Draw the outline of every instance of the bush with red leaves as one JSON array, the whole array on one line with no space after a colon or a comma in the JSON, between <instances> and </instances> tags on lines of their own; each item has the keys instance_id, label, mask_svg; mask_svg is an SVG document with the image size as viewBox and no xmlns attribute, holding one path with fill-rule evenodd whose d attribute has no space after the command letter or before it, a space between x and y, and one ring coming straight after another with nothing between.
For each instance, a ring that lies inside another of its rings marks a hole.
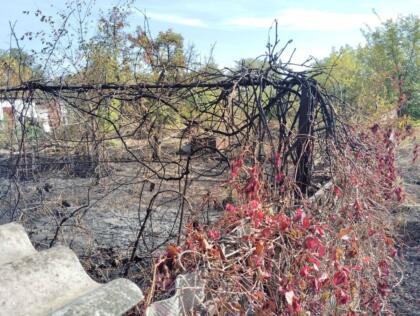
<instances>
[{"instance_id":1,"label":"bush with red leaves","mask_svg":"<svg viewBox=\"0 0 420 316\"><path fill-rule=\"evenodd\" d=\"M183 244L177 248L171 245L158 262L156 287L149 293L165 292L179 273L197 272L204 281L206 298L201 307L207 309L208 314L221 315L243 315L250 313L257 315L370 315L389 311L387 298L396 279L393 270L393 259L396 254L390 211L403 197L402 188L398 186L395 165L395 135L391 129L384 129L376 126L366 133L354 134L350 142L338 149L332 142L329 146L330 179L322 194L316 197L296 198L296 185L287 174L287 170L279 171L281 163L278 153L272 160L273 176L266 172L266 166L244 153L231 163L231 176L228 185L236 192L237 202L226 206L223 216L211 227L188 224ZM276 185L270 185L274 178Z\"/></svg>"}]
</instances>

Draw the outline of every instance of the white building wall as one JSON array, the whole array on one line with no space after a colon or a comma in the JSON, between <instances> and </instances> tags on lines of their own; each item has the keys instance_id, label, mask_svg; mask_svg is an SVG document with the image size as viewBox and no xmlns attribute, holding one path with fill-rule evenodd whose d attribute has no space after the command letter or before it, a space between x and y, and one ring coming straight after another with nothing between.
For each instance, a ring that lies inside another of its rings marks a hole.
<instances>
[{"instance_id":1,"label":"white building wall","mask_svg":"<svg viewBox=\"0 0 420 316\"><path fill-rule=\"evenodd\" d=\"M15 120L17 121L23 117L25 119L30 119L38 123L42 130L48 133L52 131L52 127L50 123L49 116L49 112L48 107L37 106L36 102L25 102L22 100L16 99L18 100L0 100L0 121L2 121L6 118L5 115L4 108L13 108L15 115ZM58 103L57 103L59 115L60 115L61 124L66 124L67 122L66 118L67 112L64 106Z\"/></svg>"}]
</instances>

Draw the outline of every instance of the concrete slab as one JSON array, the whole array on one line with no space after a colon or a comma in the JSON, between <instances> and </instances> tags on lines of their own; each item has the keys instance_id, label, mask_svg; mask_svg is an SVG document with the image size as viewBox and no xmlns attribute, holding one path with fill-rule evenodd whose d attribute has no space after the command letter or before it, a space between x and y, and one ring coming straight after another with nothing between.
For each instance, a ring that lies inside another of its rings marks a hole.
<instances>
[{"instance_id":1,"label":"concrete slab","mask_svg":"<svg viewBox=\"0 0 420 316\"><path fill-rule=\"evenodd\" d=\"M51 316L73 316L92 315L92 311L94 311L94 315L101 316L108 316L119 315L123 311L130 309L132 304L127 304L130 302L138 302L143 300L143 296L136 285L130 281L125 279L116 279L82 296L52 313Z\"/></svg>"},{"instance_id":2,"label":"concrete slab","mask_svg":"<svg viewBox=\"0 0 420 316\"><path fill-rule=\"evenodd\" d=\"M15 224L0 225L0 316L47 315L121 315L143 300L143 295L140 289L131 281L124 279L118 279L106 284L100 284L94 281L87 275L74 252L64 246L58 246L38 253L32 246L22 226Z\"/></svg>"},{"instance_id":3,"label":"concrete slab","mask_svg":"<svg viewBox=\"0 0 420 316\"><path fill-rule=\"evenodd\" d=\"M9 223L11 224L0 225L0 265L17 260L23 257L34 254L37 252L31 243L24 229L21 225L14 223Z\"/></svg>"}]
</instances>

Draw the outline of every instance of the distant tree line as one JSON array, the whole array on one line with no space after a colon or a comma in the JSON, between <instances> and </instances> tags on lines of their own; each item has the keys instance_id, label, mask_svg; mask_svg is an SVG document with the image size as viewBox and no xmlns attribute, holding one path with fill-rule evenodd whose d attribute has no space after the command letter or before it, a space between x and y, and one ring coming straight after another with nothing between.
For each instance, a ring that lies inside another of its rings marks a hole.
<instances>
[{"instance_id":1,"label":"distant tree line","mask_svg":"<svg viewBox=\"0 0 420 316\"><path fill-rule=\"evenodd\" d=\"M367 43L354 48L347 45L337 50L333 49L330 55L320 62L320 66L330 70L325 72L330 74L327 81L325 73L321 76L320 81L324 77L327 86L352 106L352 116L365 116L374 113L380 113L395 108L399 117L408 116L416 120L420 120L420 103L419 84L420 62L420 24L418 16L411 15L399 17L395 20L387 20L375 28L367 27L362 31Z\"/></svg>"}]
</instances>

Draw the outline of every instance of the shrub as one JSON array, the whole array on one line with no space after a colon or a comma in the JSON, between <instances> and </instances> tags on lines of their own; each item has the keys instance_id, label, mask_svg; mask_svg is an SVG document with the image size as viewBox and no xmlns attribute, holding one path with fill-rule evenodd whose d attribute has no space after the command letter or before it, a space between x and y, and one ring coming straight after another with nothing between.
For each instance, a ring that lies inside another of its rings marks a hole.
<instances>
[{"instance_id":1,"label":"shrub","mask_svg":"<svg viewBox=\"0 0 420 316\"><path fill-rule=\"evenodd\" d=\"M275 194L261 165L253 160L237 159L231 163L231 174L229 185L238 193L239 201L236 205L228 204L221 219L211 227L204 227L196 223L189 223L184 243L181 247L169 246L157 266L157 292L168 290L177 274L195 271L206 281L204 305L215 314L245 314L251 311L258 315L304 315L309 311L311 315L340 314L353 315L361 313L375 314L388 310L387 299L395 279L393 271L393 261L397 251L394 245L392 218L389 211L403 198L402 189L398 185L395 163L395 142L399 135L390 129L384 129L375 124L367 133L353 133L353 139L340 151L331 144L330 152L333 163L332 177L317 196L297 200L293 197L295 184L283 174L277 174L276 181L280 183L281 199L274 203L270 197Z\"/></svg>"}]
</instances>

